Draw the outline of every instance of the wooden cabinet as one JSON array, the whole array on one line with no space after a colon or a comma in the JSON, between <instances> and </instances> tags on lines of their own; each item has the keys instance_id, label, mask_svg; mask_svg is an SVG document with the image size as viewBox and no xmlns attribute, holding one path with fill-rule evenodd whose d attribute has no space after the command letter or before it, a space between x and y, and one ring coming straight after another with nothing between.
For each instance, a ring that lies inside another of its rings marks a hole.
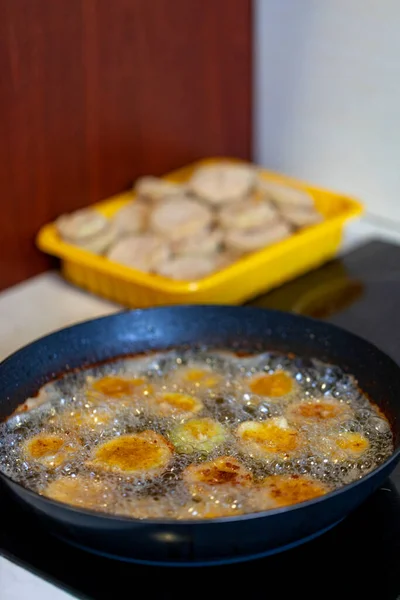
<instances>
[{"instance_id":1,"label":"wooden cabinet","mask_svg":"<svg viewBox=\"0 0 400 600\"><path fill-rule=\"evenodd\" d=\"M34 248L34 237L39 227L62 212L75 209L127 188L138 175L149 173L159 174L206 155L232 155L249 159L251 143L251 0L0 0L0 187L2 213L0 223L0 288L6 287L49 267L48 259Z\"/></svg>"}]
</instances>

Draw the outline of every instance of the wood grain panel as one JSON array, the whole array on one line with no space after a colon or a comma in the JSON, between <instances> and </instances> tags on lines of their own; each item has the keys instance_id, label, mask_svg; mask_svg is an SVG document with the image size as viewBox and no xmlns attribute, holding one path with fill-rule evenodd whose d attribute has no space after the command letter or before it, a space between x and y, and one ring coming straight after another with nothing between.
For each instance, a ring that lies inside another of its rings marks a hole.
<instances>
[{"instance_id":1,"label":"wood grain panel","mask_svg":"<svg viewBox=\"0 0 400 600\"><path fill-rule=\"evenodd\" d=\"M147 173L159 174L206 155L231 155L249 159L251 143L251 0L0 0L0 172L2 217L0 223L0 287L4 288L47 268L50 262L34 248L34 237L39 227L62 212L72 210L123 190L139 175Z\"/></svg>"}]
</instances>

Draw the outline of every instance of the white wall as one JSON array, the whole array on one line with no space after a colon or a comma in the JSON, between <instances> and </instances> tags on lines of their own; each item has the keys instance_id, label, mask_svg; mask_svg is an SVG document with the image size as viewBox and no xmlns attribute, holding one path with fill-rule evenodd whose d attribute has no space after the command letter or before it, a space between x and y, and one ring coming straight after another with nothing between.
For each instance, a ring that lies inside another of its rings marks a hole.
<instances>
[{"instance_id":1,"label":"white wall","mask_svg":"<svg viewBox=\"0 0 400 600\"><path fill-rule=\"evenodd\" d=\"M265 166L357 196L365 202L369 212L400 221L400 0L255 0L255 160Z\"/></svg>"}]
</instances>

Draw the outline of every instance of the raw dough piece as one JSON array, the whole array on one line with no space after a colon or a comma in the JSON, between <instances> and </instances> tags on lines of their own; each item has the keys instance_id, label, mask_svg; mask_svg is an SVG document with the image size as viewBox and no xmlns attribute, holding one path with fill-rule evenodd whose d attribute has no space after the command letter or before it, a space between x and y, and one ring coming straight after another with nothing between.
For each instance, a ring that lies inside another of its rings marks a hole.
<instances>
[{"instance_id":1,"label":"raw dough piece","mask_svg":"<svg viewBox=\"0 0 400 600\"><path fill-rule=\"evenodd\" d=\"M211 224L213 218L212 211L207 207L195 200L190 199L180 195L166 199L155 206L150 216L150 228L155 232L166 237L170 240L180 240L199 233Z\"/></svg>"},{"instance_id":2,"label":"raw dough piece","mask_svg":"<svg viewBox=\"0 0 400 600\"><path fill-rule=\"evenodd\" d=\"M306 209L286 206L281 208L281 215L291 224L296 227L303 227L319 223L323 220L322 215L315 210L311 209Z\"/></svg>"},{"instance_id":3,"label":"raw dough piece","mask_svg":"<svg viewBox=\"0 0 400 600\"><path fill-rule=\"evenodd\" d=\"M193 174L188 184L191 191L202 199L213 205L219 205L227 202L240 200L250 192L254 185L256 180L255 171L253 167L247 165L237 164L224 163L215 165L205 165L197 169Z\"/></svg>"},{"instance_id":4,"label":"raw dough piece","mask_svg":"<svg viewBox=\"0 0 400 600\"><path fill-rule=\"evenodd\" d=\"M154 234L145 233L135 236L131 236L123 238L114 245L107 254L108 258L113 261L145 272L150 272L155 270L159 264L161 264L168 260L170 255L170 248L164 239Z\"/></svg>"},{"instance_id":5,"label":"raw dough piece","mask_svg":"<svg viewBox=\"0 0 400 600\"><path fill-rule=\"evenodd\" d=\"M136 200L125 205L114 215L113 220L119 234L132 234L144 231L146 229L150 211L149 204L142 200Z\"/></svg>"},{"instance_id":6,"label":"raw dough piece","mask_svg":"<svg viewBox=\"0 0 400 600\"><path fill-rule=\"evenodd\" d=\"M259 177L258 186L259 190L263 192L280 208L286 207L286 206L309 209L314 209L314 198L307 192L299 188L272 181L268 181Z\"/></svg>"},{"instance_id":7,"label":"raw dough piece","mask_svg":"<svg viewBox=\"0 0 400 600\"><path fill-rule=\"evenodd\" d=\"M61 238L66 242L80 247L91 252L101 254L112 244L116 237L117 231L114 225L103 215L94 209L88 208L84 208L69 214L63 214L55 221L55 225Z\"/></svg>"},{"instance_id":8,"label":"raw dough piece","mask_svg":"<svg viewBox=\"0 0 400 600\"><path fill-rule=\"evenodd\" d=\"M100 233L108 225L108 221L105 216L91 208L84 208L68 214L64 214L57 218L55 222L56 227L60 236L72 243L80 241Z\"/></svg>"},{"instance_id":9,"label":"raw dough piece","mask_svg":"<svg viewBox=\"0 0 400 600\"><path fill-rule=\"evenodd\" d=\"M272 203L258 198L247 198L242 201L224 206L219 213L219 221L222 227L226 229L248 229L254 227L259 227L276 221L279 216L279 213Z\"/></svg>"},{"instance_id":10,"label":"raw dough piece","mask_svg":"<svg viewBox=\"0 0 400 600\"><path fill-rule=\"evenodd\" d=\"M195 236L191 236L172 243L172 249L174 253L188 255L205 255L217 252L222 242L223 234L220 229L204 229Z\"/></svg>"},{"instance_id":11,"label":"raw dough piece","mask_svg":"<svg viewBox=\"0 0 400 600\"><path fill-rule=\"evenodd\" d=\"M242 252L252 252L264 248L287 237L291 234L291 229L289 225L282 221L279 221L268 227L254 228L246 230L228 230L225 236L225 243L227 248L232 250Z\"/></svg>"},{"instance_id":12,"label":"raw dough piece","mask_svg":"<svg viewBox=\"0 0 400 600\"><path fill-rule=\"evenodd\" d=\"M175 280L188 281L195 281L204 277L216 270L217 261L215 256L179 256L165 262L157 268L157 272L161 275Z\"/></svg>"},{"instance_id":13,"label":"raw dough piece","mask_svg":"<svg viewBox=\"0 0 400 600\"><path fill-rule=\"evenodd\" d=\"M153 201L157 201L165 198L169 196L178 194L185 190L182 184L175 183L153 176L144 176L137 179L133 189L139 196Z\"/></svg>"}]
</instances>

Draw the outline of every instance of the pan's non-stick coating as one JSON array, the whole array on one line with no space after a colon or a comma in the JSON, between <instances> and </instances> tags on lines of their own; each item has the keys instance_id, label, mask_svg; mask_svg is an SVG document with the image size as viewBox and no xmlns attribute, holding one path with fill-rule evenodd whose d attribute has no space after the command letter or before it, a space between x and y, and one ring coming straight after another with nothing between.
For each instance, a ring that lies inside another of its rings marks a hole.
<instances>
[{"instance_id":1,"label":"pan's non-stick coating","mask_svg":"<svg viewBox=\"0 0 400 600\"><path fill-rule=\"evenodd\" d=\"M321 498L296 506L254 515L198 522L163 522L130 520L77 510L42 497L4 478L17 497L44 519L55 533L92 550L127 559L166 563L187 564L244 559L250 556L270 552L308 538L331 526L343 518L379 486L395 467L400 453L400 368L387 356L371 344L334 326L291 314L254 308L218 306L177 306L125 312L87 322L56 332L25 347L0 364L2 395L0 402L0 419L7 417L28 397L47 381L71 369L79 368L122 355L146 352L181 346L205 345L242 351L278 350L335 364L356 377L360 386L383 410L390 420L394 434L396 450L389 460L363 479Z\"/></svg>"}]
</instances>

